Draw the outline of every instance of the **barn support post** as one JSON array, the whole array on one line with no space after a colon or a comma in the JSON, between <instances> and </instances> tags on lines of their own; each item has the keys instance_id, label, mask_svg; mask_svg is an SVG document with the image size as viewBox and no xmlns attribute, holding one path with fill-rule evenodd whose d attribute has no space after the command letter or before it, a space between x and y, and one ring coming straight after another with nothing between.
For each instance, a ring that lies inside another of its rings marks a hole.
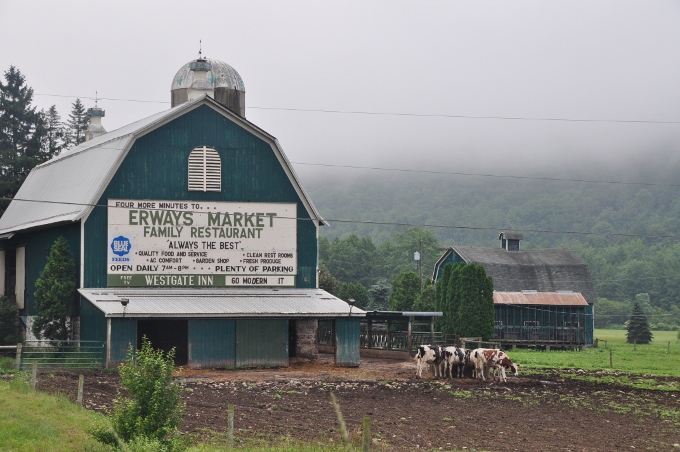
<instances>
[{"instance_id":1,"label":"barn support post","mask_svg":"<svg viewBox=\"0 0 680 452\"><path fill-rule=\"evenodd\" d=\"M413 316L409 316L408 322L407 333L407 351L410 356L410 353L412 349L412 328Z\"/></svg>"},{"instance_id":2,"label":"barn support post","mask_svg":"<svg viewBox=\"0 0 680 452\"><path fill-rule=\"evenodd\" d=\"M434 316L431 316L430 319L430 327L431 339L431 343L434 344Z\"/></svg>"},{"instance_id":3,"label":"barn support post","mask_svg":"<svg viewBox=\"0 0 680 452\"><path fill-rule=\"evenodd\" d=\"M372 319L369 318L367 321L367 348L370 349L372 348L373 340L373 323Z\"/></svg>"},{"instance_id":4,"label":"barn support post","mask_svg":"<svg viewBox=\"0 0 680 452\"><path fill-rule=\"evenodd\" d=\"M391 340L391 320L389 319L387 319L387 323L386 340L386 348L387 350L391 350L392 349Z\"/></svg>"}]
</instances>

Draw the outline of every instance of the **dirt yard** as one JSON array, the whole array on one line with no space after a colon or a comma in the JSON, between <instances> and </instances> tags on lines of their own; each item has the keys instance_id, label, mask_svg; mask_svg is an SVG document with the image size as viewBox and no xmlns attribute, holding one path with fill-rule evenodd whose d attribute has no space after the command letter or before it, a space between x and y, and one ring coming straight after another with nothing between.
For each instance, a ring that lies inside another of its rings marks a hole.
<instances>
[{"instance_id":1,"label":"dirt yard","mask_svg":"<svg viewBox=\"0 0 680 452\"><path fill-rule=\"evenodd\" d=\"M608 385L600 385L561 378L548 372L540 377L509 377L507 383L480 382L470 379L436 380L429 375L422 380L415 378L415 363L363 358L361 368L335 368L329 356L315 362L294 361L289 368L254 370L237 370L183 371L182 376L186 381L186 408L182 431L200 433L204 428L225 433L227 426L227 405L235 404L236 439L289 437L327 443L341 440L338 423L330 397L332 391L336 396L351 435L360 439L362 418L370 417L374 450L448 450L529 451L680 450L680 394L661 391L648 391ZM117 374L107 371L85 372L84 407L99 411L110 407L121 385ZM39 375L38 390L66 394L75 400L79 372L44 371Z\"/></svg>"}]
</instances>

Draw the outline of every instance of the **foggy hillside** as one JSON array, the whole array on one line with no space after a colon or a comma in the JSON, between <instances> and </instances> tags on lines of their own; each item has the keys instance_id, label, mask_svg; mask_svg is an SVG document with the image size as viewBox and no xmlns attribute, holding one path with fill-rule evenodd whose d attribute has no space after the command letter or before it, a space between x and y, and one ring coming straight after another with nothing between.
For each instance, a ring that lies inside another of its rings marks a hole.
<instances>
[{"instance_id":1,"label":"foggy hillside","mask_svg":"<svg viewBox=\"0 0 680 452\"><path fill-rule=\"evenodd\" d=\"M436 234L442 244L474 245L497 247L499 230L525 230L523 247L576 247L580 245L630 240L634 236L675 236L670 239L675 243L680 236L680 167L676 159L658 153L655 157L641 156L624 162L613 159L609 165L579 167L576 163L570 168L565 166L528 169L523 172L504 170L497 166L486 171L471 166L461 170L440 165L432 170L450 173L419 172L412 166L392 162L380 168L412 169L408 172L350 168L298 167L304 185L321 214L331 223L331 227L322 229L322 235L332 238L354 232L360 235L370 235L377 243L387 238L403 224L425 226Z\"/></svg>"}]
</instances>

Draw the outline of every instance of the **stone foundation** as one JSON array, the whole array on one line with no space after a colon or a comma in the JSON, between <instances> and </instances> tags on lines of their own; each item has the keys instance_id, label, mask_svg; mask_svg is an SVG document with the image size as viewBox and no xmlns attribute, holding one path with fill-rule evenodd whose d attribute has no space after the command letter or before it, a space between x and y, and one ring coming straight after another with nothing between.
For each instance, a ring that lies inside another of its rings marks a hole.
<instances>
[{"instance_id":1,"label":"stone foundation","mask_svg":"<svg viewBox=\"0 0 680 452\"><path fill-rule=\"evenodd\" d=\"M297 342L296 345L296 355L301 358L314 359L318 359L318 351L316 343L317 338L318 322L316 319L296 319L295 321Z\"/></svg>"}]
</instances>

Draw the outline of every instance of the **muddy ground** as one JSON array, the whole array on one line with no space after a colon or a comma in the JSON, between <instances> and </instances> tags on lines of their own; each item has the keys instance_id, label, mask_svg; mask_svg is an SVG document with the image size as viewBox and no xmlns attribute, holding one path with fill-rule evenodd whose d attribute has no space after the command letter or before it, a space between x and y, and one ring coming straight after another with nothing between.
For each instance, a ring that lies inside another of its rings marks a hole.
<instances>
[{"instance_id":1,"label":"muddy ground","mask_svg":"<svg viewBox=\"0 0 680 452\"><path fill-rule=\"evenodd\" d=\"M201 434L206 429L218 432L227 432L227 406L234 403L236 438L247 443L255 438L273 439L288 437L326 444L340 441L339 425L330 398L331 391L336 395L351 435L358 441L361 435L361 424L364 417L372 419L371 430L375 450L450 450L529 451L680 450L680 394L673 392L641 390L574 380L549 372L539 376L509 377L506 383L476 381L468 378L437 380L429 375L421 380L415 378L415 363L409 362L363 358L359 369L334 368L331 357L327 356L317 361L294 360L288 369L184 371L182 375L186 382L186 409L181 431ZM110 409L120 387L120 380L116 373L108 371L85 372L84 407L99 411ZM75 399L79 372L42 371L38 380L38 390L64 394Z\"/></svg>"}]
</instances>

